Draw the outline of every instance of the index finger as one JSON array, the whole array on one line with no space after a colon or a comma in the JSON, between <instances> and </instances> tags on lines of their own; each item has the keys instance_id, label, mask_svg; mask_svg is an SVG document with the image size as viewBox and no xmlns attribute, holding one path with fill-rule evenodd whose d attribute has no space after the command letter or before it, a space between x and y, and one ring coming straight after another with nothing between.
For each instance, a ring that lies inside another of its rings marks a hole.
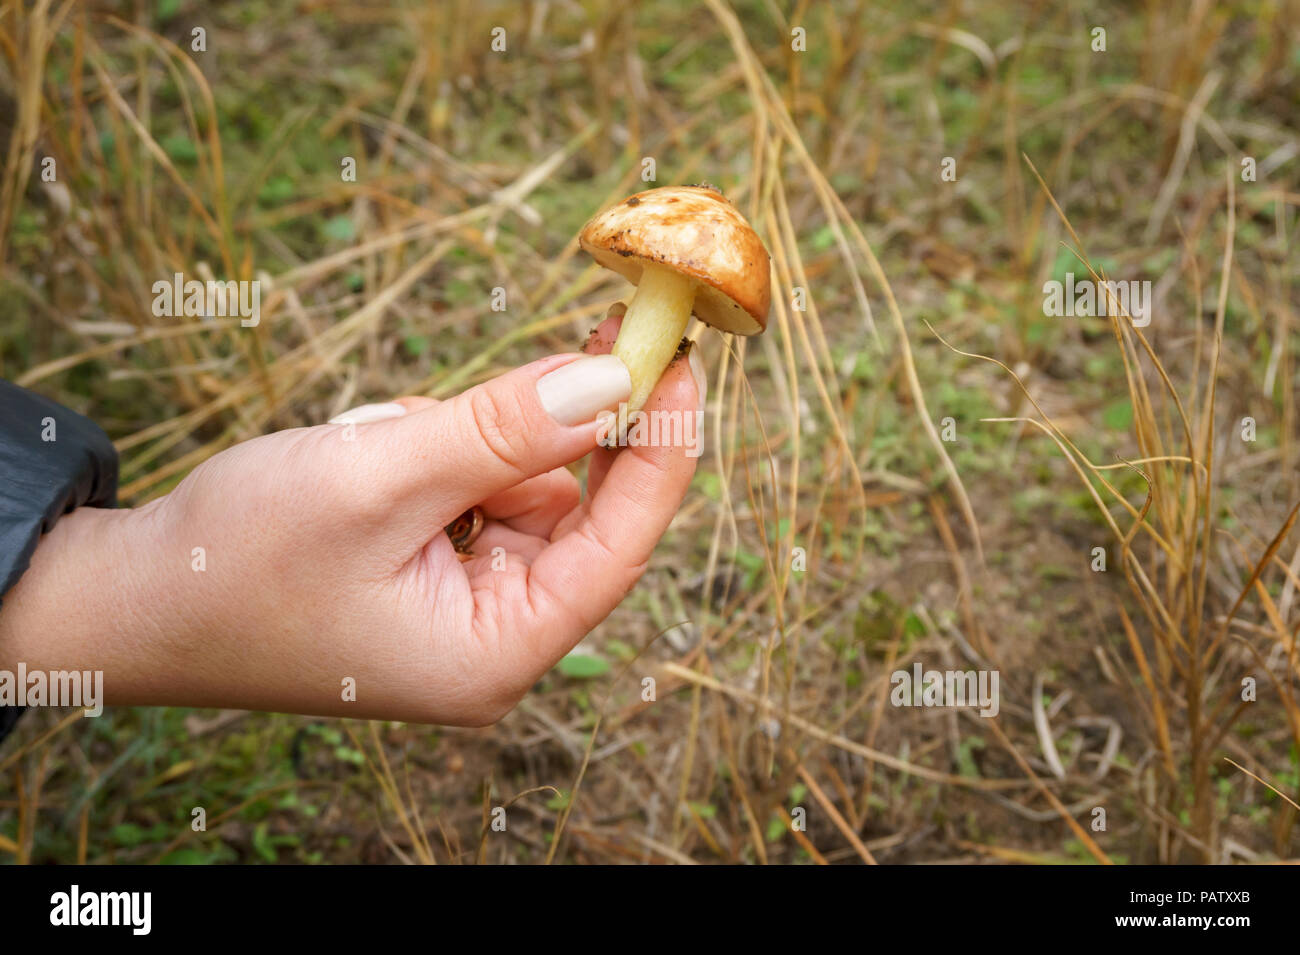
<instances>
[{"instance_id":1,"label":"index finger","mask_svg":"<svg viewBox=\"0 0 1300 955\"><path fill-rule=\"evenodd\" d=\"M646 424L637 440L635 428L628 431L630 444L619 451L576 528L544 549L525 572L524 597L514 608L498 607L498 613L518 614L509 630L530 635L533 668L539 673L553 665L617 606L646 569L653 550L671 522L686 494L699 457L700 397L694 365L700 365L698 353L693 363L687 355L678 356L666 371L643 410Z\"/></svg>"}]
</instances>

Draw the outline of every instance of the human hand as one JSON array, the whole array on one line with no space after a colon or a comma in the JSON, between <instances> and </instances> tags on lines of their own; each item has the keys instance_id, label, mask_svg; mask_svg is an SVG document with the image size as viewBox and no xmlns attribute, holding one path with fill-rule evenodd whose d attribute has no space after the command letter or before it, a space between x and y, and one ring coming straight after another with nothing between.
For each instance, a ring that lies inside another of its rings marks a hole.
<instances>
[{"instance_id":1,"label":"human hand","mask_svg":"<svg viewBox=\"0 0 1300 955\"><path fill-rule=\"evenodd\" d=\"M216 706L466 725L490 724L506 713L541 676L614 609L637 580L684 497L696 465L683 446L598 449L596 415L627 399L627 370L608 353L619 321L611 318L594 333L586 356L555 356L524 366L442 402L417 397L359 410L350 423L289 430L253 439L208 459L166 497L135 511L78 510L55 525L0 612L0 665L22 660L32 669L102 669L108 703ZM693 412L702 405L703 366L697 358L676 360L660 381L645 410ZM480 505L488 518L472 559L462 564L442 528L472 505ZM586 499L565 466L592 452Z\"/></svg>"}]
</instances>

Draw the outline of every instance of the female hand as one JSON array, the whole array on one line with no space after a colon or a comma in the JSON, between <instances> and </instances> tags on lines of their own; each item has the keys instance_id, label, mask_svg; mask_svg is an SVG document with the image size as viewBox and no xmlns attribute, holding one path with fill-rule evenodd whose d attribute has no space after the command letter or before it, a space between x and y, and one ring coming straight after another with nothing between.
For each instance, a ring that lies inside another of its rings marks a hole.
<instances>
[{"instance_id":1,"label":"female hand","mask_svg":"<svg viewBox=\"0 0 1300 955\"><path fill-rule=\"evenodd\" d=\"M686 493L696 463L684 446L597 449L597 415L626 399L630 385L622 362L607 354L619 321L611 318L594 333L586 355L553 356L507 373L444 402L415 397L361 409L337 423L279 432L243 443L206 461L166 497L134 511L77 510L54 526L0 612L0 668L103 670L107 703L229 707L466 725L493 723L620 602L639 577ZM702 365L695 355L670 365L645 410L691 414L704 402ZM460 562L443 527L476 504L488 518L469 562ZM592 452L586 500L565 466Z\"/></svg>"}]
</instances>

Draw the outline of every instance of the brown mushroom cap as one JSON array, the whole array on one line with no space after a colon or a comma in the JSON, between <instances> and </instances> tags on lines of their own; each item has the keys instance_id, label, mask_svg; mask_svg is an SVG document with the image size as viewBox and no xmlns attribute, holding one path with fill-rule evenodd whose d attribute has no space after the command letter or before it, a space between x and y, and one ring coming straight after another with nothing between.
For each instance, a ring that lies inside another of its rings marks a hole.
<instances>
[{"instance_id":1,"label":"brown mushroom cap","mask_svg":"<svg viewBox=\"0 0 1300 955\"><path fill-rule=\"evenodd\" d=\"M579 244L601 264L638 285L646 261L669 267L699 282L693 311L701 320L724 331L745 335L757 334L765 330L770 304L770 258L761 240L737 209L718 190L697 186L678 186L653 189L633 195L592 218L580 232Z\"/></svg>"}]
</instances>

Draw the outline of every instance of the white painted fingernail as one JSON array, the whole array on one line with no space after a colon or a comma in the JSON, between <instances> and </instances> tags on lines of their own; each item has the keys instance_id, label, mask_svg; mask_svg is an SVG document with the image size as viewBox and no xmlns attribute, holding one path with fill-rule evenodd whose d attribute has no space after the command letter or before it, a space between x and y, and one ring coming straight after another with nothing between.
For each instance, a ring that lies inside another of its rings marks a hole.
<instances>
[{"instance_id":1,"label":"white painted fingernail","mask_svg":"<svg viewBox=\"0 0 1300 955\"><path fill-rule=\"evenodd\" d=\"M708 386L701 346L696 342L692 342L688 352L688 364L697 389L698 403L698 409L704 411L707 397Z\"/></svg>"},{"instance_id":2,"label":"white painted fingernail","mask_svg":"<svg viewBox=\"0 0 1300 955\"><path fill-rule=\"evenodd\" d=\"M600 412L615 409L620 402L627 400L631 392L630 374L622 361L613 355L583 357L549 373L538 380L536 387L541 404L550 416L563 425L571 426L593 421Z\"/></svg>"},{"instance_id":3,"label":"white painted fingernail","mask_svg":"<svg viewBox=\"0 0 1300 955\"><path fill-rule=\"evenodd\" d=\"M329 424L360 424L401 417L407 412L403 405L393 402L361 405L330 419Z\"/></svg>"}]
</instances>

